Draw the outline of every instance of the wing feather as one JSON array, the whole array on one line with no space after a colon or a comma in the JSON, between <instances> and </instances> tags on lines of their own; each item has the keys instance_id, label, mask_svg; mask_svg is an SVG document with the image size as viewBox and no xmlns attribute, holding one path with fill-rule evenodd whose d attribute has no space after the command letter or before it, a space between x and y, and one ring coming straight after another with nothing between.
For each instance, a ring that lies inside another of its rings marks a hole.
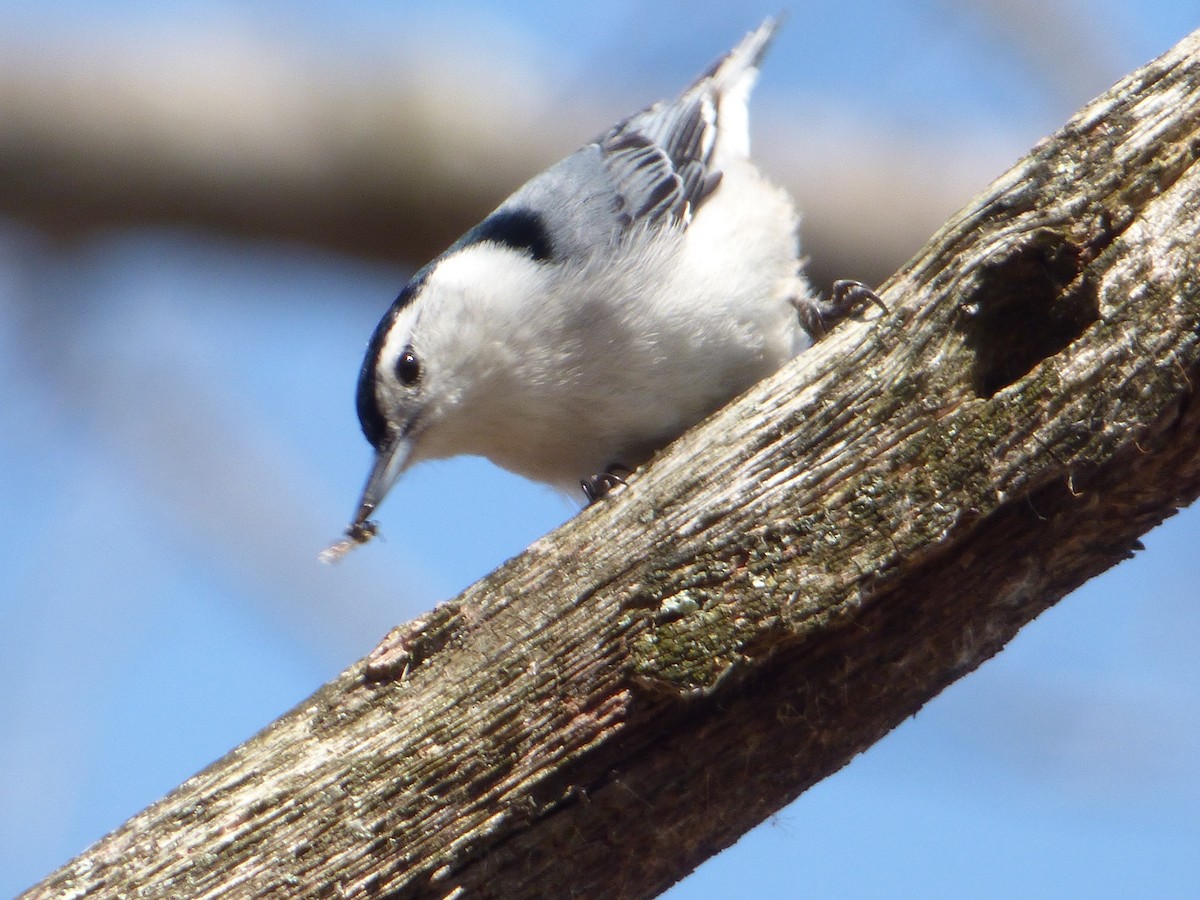
<instances>
[{"instance_id":1,"label":"wing feather","mask_svg":"<svg viewBox=\"0 0 1200 900\"><path fill-rule=\"evenodd\" d=\"M495 239L549 262L585 259L636 229L684 228L722 182L721 168L729 159L748 156L746 103L761 59L777 26L769 18L674 100L657 103L624 120L585 147L524 185L492 215L504 218L498 223L486 222L463 238L465 243ZM531 222L538 224L536 231L524 226ZM522 231L514 231L514 223L523 225Z\"/></svg>"},{"instance_id":2,"label":"wing feather","mask_svg":"<svg viewBox=\"0 0 1200 900\"><path fill-rule=\"evenodd\" d=\"M719 184L722 175L714 157L722 127L746 128L745 104L760 62L777 26L769 19L706 72L678 98L670 102L660 102L624 120L597 141L606 174L630 216L629 225L637 223L653 227L668 224L686 224ZM727 123L722 103L727 98L740 109L730 110ZM748 137L737 135L731 146L748 148Z\"/></svg>"}]
</instances>

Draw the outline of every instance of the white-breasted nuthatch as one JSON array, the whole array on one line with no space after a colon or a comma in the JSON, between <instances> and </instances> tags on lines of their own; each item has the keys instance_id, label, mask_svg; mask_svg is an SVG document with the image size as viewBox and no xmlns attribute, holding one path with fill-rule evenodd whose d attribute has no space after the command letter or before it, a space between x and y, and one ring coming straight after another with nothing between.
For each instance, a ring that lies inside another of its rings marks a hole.
<instances>
[{"instance_id":1,"label":"white-breasted nuthatch","mask_svg":"<svg viewBox=\"0 0 1200 900\"><path fill-rule=\"evenodd\" d=\"M680 434L789 360L832 322L874 295L854 282L839 282L830 301L817 300L801 272L795 206L786 191L768 181L749 159L748 98L777 24L769 18L673 101L657 103L632 116L525 184L406 285L373 333L358 380L357 408L362 428L375 453L374 464L346 537L322 556L333 560L376 533L369 518L406 467L419 460L466 454L482 456L515 473L565 488L580 484L591 501Z\"/></svg>"}]
</instances>

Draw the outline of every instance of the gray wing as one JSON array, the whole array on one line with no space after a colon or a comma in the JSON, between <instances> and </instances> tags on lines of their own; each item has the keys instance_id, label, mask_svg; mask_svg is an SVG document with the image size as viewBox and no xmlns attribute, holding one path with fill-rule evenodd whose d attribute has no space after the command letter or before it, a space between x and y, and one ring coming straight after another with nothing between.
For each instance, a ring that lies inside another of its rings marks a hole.
<instances>
[{"instance_id":1,"label":"gray wing","mask_svg":"<svg viewBox=\"0 0 1200 900\"><path fill-rule=\"evenodd\" d=\"M636 227L652 230L670 225L686 225L695 211L720 183L721 173L710 168L716 116L713 98L706 94L686 96L669 105L656 105L617 125L605 135L533 178L459 242L459 246L486 240L497 241L541 260L558 261L588 258L602 247L610 246Z\"/></svg>"},{"instance_id":2,"label":"gray wing","mask_svg":"<svg viewBox=\"0 0 1200 900\"><path fill-rule=\"evenodd\" d=\"M674 101L658 103L624 120L592 143L529 181L460 241L460 245L487 240L501 243L544 261L584 260L638 228L650 231L671 226L684 227L721 182L721 173L713 164L721 99L729 89L747 91L778 24L769 18Z\"/></svg>"},{"instance_id":3,"label":"gray wing","mask_svg":"<svg viewBox=\"0 0 1200 900\"><path fill-rule=\"evenodd\" d=\"M598 141L602 163L629 223L642 222L648 225L685 222L718 185L721 175L710 166L717 119L715 98L708 92L685 96L672 104L653 107L626 120Z\"/></svg>"}]
</instances>

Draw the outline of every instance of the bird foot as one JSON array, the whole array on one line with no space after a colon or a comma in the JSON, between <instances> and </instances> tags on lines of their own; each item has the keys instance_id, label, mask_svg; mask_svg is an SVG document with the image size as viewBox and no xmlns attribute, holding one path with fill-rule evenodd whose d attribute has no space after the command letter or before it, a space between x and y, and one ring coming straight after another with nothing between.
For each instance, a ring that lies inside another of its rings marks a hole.
<instances>
[{"instance_id":1,"label":"bird foot","mask_svg":"<svg viewBox=\"0 0 1200 900\"><path fill-rule=\"evenodd\" d=\"M868 308L876 306L886 314L889 310L875 292L861 282L850 280L838 280L833 283L830 299L807 297L794 299L793 304L796 308L803 328L807 331L814 341L818 340L847 318L861 318Z\"/></svg>"},{"instance_id":2,"label":"bird foot","mask_svg":"<svg viewBox=\"0 0 1200 900\"><path fill-rule=\"evenodd\" d=\"M621 473L626 476L632 473L632 468L620 463L615 463L608 466L603 472L581 480L580 484L588 504L590 505L604 498L618 489L628 485Z\"/></svg>"}]
</instances>

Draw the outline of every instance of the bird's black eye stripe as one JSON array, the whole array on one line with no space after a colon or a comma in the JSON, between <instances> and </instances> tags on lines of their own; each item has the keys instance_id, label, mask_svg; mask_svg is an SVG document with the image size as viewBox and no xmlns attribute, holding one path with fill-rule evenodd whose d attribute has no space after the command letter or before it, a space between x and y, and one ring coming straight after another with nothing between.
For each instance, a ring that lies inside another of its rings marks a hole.
<instances>
[{"instance_id":1,"label":"bird's black eye stripe","mask_svg":"<svg viewBox=\"0 0 1200 900\"><path fill-rule=\"evenodd\" d=\"M395 375L402 385L411 386L419 381L421 373L420 363L411 348L406 348L397 359L395 366Z\"/></svg>"},{"instance_id":2,"label":"bird's black eye stripe","mask_svg":"<svg viewBox=\"0 0 1200 900\"><path fill-rule=\"evenodd\" d=\"M527 208L496 211L466 234L459 243L460 248L488 241L498 243L520 252L528 253L535 261L546 261L552 257L553 248L546 225L541 215Z\"/></svg>"},{"instance_id":3,"label":"bird's black eye stripe","mask_svg":"<svg viewBox=\"0 0 1200 900\"><path fill-rule=\"evenodd\" d=\"M427 266L415 274L396 299L377 325L370 339L360 371L357 386L357 412L364 435L373 447L380 450L388 438L388 425L385 412L380 406L376 392L378 365L383 347L399 315L413 302L428 276L431 267Z\"/></svg>"}]
</instances>

